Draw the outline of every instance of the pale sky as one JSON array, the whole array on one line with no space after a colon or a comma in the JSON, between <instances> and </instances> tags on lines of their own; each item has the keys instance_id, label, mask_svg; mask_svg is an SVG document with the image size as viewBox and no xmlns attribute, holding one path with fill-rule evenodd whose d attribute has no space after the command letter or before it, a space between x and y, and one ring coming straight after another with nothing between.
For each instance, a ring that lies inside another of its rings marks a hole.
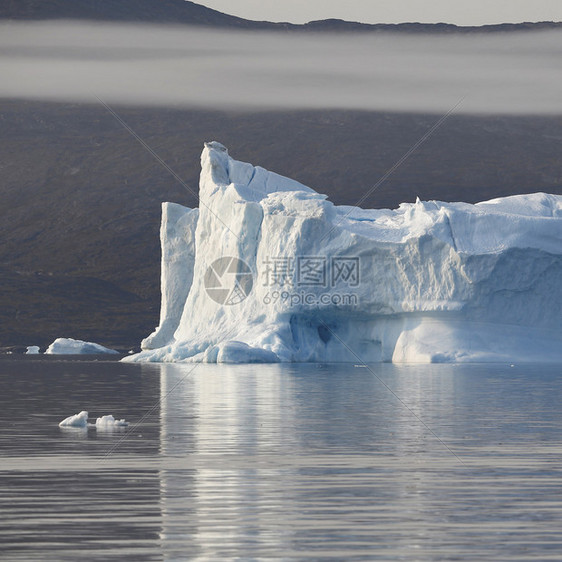
<instances>
[{"instance_id":1,"label":"pale sky","mask_svg":"<svg viewBox=\"0 0 562 562\"><path fill-rule=\"evenodd\" d=\"M370 23L395 23L416 21L423 22L443 22L461 25L476 25L530 21L562 21L562 0L196 0L196 2L225 13L256 20L283 21L302 23L313 20L333 18Z\"/></svg>"}]
</instances>

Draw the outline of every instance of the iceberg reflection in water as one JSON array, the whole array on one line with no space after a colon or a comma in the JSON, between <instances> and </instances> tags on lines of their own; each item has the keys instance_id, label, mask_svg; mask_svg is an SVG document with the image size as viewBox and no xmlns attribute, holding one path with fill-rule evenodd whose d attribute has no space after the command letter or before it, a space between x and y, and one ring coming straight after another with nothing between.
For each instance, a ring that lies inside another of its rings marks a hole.
<instances>
[{"instance_id":1,"label":"iceberg reflection in water","mask_svg":"<svg viewBox=\"0 0 562 562\"><path fill-rule=\"evenodd\" d=\"M556 514L562 514L562 505L550 492L559 487L551 460L560 459L559 441L551 431L554 412L542 410L543 419L533 418L546 395L538 387L529 403L524 388L529 383L504 366L409 366L377 365L373 370L330 365L205 366L188 375L193 365L162 364L161 368L161 442L165 468L160 471L163 551L172 559L183 556L201 560L247 556L346 558L370 556L427 560L455 554L460 559L474 559L484 555L501 561L519 553L545 550L544 537L562 547L555 526ZM516 390L503 398L496 393L508 383L510 374ZM524 413L525 402L531 419Z\"/></svg>"}]
</instances>

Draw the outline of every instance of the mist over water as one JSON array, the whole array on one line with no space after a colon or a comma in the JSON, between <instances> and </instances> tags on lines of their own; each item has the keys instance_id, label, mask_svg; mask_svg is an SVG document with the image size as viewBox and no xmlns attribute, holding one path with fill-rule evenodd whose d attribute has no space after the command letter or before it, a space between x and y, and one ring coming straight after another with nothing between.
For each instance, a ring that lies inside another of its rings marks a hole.
<instances>
[{"instance_id":1,"label":"mist over water","mask_svg":"<svg viewBox=\"0 0 562 562\"><path fill-rule=\"evenodd\" d=\"M96 97L113 104L195 107L219 109L323 109L327 108L445 113L463 99L456 112L474 113L562 114L562 32L550 32L440 36L379 34L345 35L226 32L183 27L57 22L43 23L5 23L0 25L0 97L60 101L97 102Z\"/></svg>"}]
</instances>

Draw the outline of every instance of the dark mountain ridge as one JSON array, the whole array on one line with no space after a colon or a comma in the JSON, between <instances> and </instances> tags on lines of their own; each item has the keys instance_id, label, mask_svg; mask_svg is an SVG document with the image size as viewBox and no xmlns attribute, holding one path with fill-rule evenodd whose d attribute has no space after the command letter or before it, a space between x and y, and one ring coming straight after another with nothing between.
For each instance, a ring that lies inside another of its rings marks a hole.
<instances>
[{"instance_id":1,"label":"dark mountain ridge","mask_svg":"<svg viewBox=\"0 0 562 562\"><path fill-rule=\"evenodd\" d=\"M531 31L562 28L562 22L531 22L476 26L460 26L444 23L429 24L416 22L396 24L370 24L351 22L333 18L308 22L302 25L250 20L229 15L186 0L0 0L0 20L27 21L57 20L64 19L94 21L189 25L251 30L306 31L329 32L389 32L412 33L457 33Z\"/></svg>"}]
</instances>

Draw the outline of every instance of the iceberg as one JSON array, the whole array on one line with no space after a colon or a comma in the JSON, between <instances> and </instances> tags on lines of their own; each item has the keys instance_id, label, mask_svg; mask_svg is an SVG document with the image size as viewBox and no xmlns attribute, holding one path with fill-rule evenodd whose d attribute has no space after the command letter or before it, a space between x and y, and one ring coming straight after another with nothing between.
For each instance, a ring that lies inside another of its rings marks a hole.
<instances>
[{"instance_id":1,"label":"iceberg","mask_svg":"<svg viewBox=\"0 0 562 562\"><path fill-rule=\"evenodd\" d=\"M119 419L121 420L116 419L111 415L104 415L96 419L95 427L98 429L112 429L126 427L130 424L124 419ZM93 426L95 424L90 424Z\"/></svg>"},{"instance_id":2,"label":"iceberg","mask_svg":"<svg viewBox=\"0 0 562 562\"><path fill-rule=\"evenodd\" d=\"M33 346L27 346L25 354L29 355L33 355L40 354L40 348L39 346L35 346L31 345Z\"/></svg>"},{"instance_id":3,"label":"iceberg","mask_svg":"<svg viewBox=\"0 0 562 562\"><path fill-rule=\"evenodd\" d=\"M64 428L76 428L85 429L89 427L101 430L115 429L116 428L126 427L130 424L124 419L117 420L111 415L105 415L97 418L95 424L91 423L88 423L88 411L82 411L79 413L68 417L59 423L59 427Z\"/></svg>"},{"instance_id":4,"label":"iceberg","mask_svg":"<svg viewBox=\"0 0 562 562\"><path fill-rule=\"evenodd\" d=\"M141 343L142 351L123 361L248 363L252 362L424 362L562 362L562 196L540 193L501 198L475 204L422 201L401 204L397 209L368 210L347 206L335 206L327 197L298 182L230 157L226 148L218 142L208 142L201 156L200 209L189 209L173 203L163 203L161 234L162 258L160 326Z\"/></svg>"},{"instance_id":5,"label":"iceberg","mask_svg":"<svg viewBox=\"0 0 562 562\"><path fill-rule=\"evenodd\" d=\"M119 354L118 351L102 346L98 344L69 338L58 338L46 349L45 354L75 355L80 354Z\"/></svg>"},{"instance_id":6,"label":"iceberg","mask_svg":"<svg viewBox=\"0 0 562 562\"><path fill-rule=\"evenodd\" d=\"M81 411L80 413L70 416L65 419L59 423L59 427L68 428L87 428L88 424L88 411Z\"/></svg>"}]
</instances>

